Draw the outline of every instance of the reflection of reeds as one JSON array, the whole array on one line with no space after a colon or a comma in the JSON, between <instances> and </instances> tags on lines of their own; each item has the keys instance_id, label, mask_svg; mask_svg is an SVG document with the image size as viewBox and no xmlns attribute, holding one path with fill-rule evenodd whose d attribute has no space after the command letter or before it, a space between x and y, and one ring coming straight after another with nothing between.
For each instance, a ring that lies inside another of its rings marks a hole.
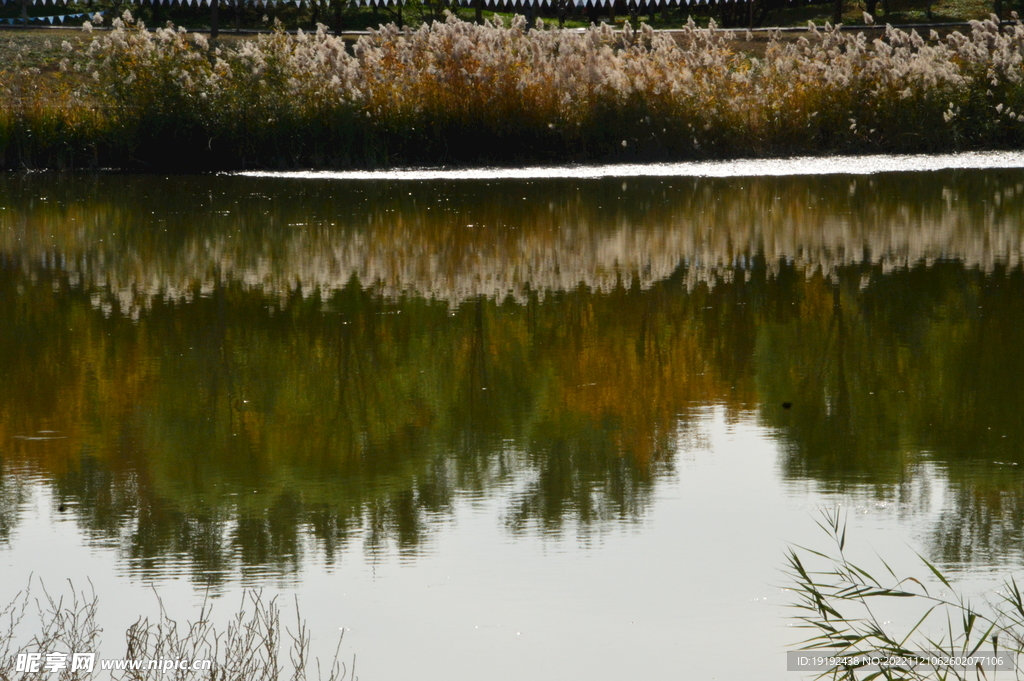
<instances>
[{"instance_id":1,"label":"reflection of reeds","mask_svg":"<svg viewBox=\"0 0 1024 681\"><path fill-rule=\"evenodd\" d=\"M109 678L134 681L185 679L204 681L274 681L283 678L300 681L310 678L310 634L296 607L296 629L292 631L280 622L281 609L275 598L267 600L257 591L245 591L239 608L222 631L213 624L210 603L204 603L197 618L181 627L169 616L158 596L160 614L156 621L140 618L125 631L126 645L122 658L112 658L99 653L101 631L96 621L99 601L95 593L76 592L72 587L70 598L54 597L43 587L44 598L38 605L37 631L22 643L22 626L32 626L26 619L30 601L30 588L20 592L0 613L0 679L49 679L53 674L45 669L49 654L66 654L67 668L59 672L61 680L78 681L102 677L100 659L142 661L139 669L108 671ZM337 651L329 669L321 670L316 659L316 678L339 681L354 677L354 657L351 670L339 660ZM17 658L21 653L42 653L40 672L16 672ZM209 669L150 669L150 661L210 662ZM71 670L71 653L96 653L93 671ZM290 638L288 651L290 671L281 666L282 642Z\"/></svg>"},{"instance_id":2,"label":"reflection of reeds","mask_svg":"<svg viewBox=\"0 0 1024 681\"><path fill-rule=\"evenodd\" d=\"M946 39L888 28L883 38L869 42L864 35L812 28L798 43L770 42L762 59L735 52L720 32L689 25L678 39L643 28L616 33L604 25L582 33L526 29L521 16L509 27L496 23L479 26L452 19L413 31L387 26L360 40L352 51L324 30L292 37L280 31L231 48L210 46L205 38L167 27L150 33L126 14L111 32L93 40L86 60L73 59L82 86L69 95L45 100L40 111L11 95L25 78L17 68L0 77L0 151L7 166L96 163L190 168L299 165L337 166L421 162L500 162L548 159L697 157L864 150L931 150L1014 145L1024 142L1023 26L1001 30L995 21L973 22L969 34L954 33Z\"/></svg>"},{"instance_id":3,"label":"reflection of reeds","mask_svg":"<svg viewBox=\"0 0 1024 681\"><path fill-rule=\"evenodd\" d=\"M883 271L951 258L988 272L997 266L1018 267L1024 254L1024 238L1018 217L1024 206L1024 186L1013 175L973 172L919 177L707 179L679 180L667 186L631 181L628 191L612 183L574 185L538 183L519 193L431 185L412 192L380 190L381 184L341 189L316 185L295 196L292 187L273 182L222 178L187 190L219 199L199 198L187 213L144 197L151 189L147 181L84 180L61 187L44 180L10 182L0 215L0 253L16 259L25 270L57 268L68 274L69 283L97 290L95 304L106 310L136 311L157 297L178 300L213 290L218 281L236 281L245 288L286 295L298 287L307 294L319 289L323 296L346 287L353 278L392 299L411 293L457 304L476 296L524 298L527 291L566 291L581 285L603 292L636 281L644 289L671 276L683 263L689 284L746 276L757 260L771 275L784 260L809 273L865 262L880 264ZM164 243L148 227L155 213L175 237ZM268 192L264 203L245 200L250 192Z\"/></svg>"}]
</instances>

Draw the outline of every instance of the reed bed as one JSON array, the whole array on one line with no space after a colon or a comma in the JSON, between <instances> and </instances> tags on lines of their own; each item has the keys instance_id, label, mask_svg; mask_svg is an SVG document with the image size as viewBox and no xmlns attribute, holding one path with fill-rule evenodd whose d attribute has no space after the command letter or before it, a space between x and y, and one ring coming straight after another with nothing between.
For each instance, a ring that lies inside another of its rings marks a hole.
<instances>
[{"instance_id":1,"label":"reed bed","mask_svg":"<svg viewBox=\"0 0 1024 681\"><path fill-rule=\"evenodd\" d=\"M0 164L8 168L106 166L141 169L209 169L267 167L381 167L412 164L479 164L622 159L649 160L867 152L926 152L989 148L1019 148L1024 142L1024 25L1001 26L996 19L972 22L970 32L927 36L888 27L882 38L813 27L796 43L775 36L760 59L735 50L722 32L689 24L679 37L655 32L646 26L616 32L604 25L578 33L527 27L521 16L506 27L499 17L481 26L452 18L413 30L387 25L349 46L326 30L290 35L281 30L229 47L210 44L206 38L171 26L151 31L127 13L81 48L67 44L68 58L55 73L43 74L15 66L0 74Z\"/></svg>"}]
</instances>

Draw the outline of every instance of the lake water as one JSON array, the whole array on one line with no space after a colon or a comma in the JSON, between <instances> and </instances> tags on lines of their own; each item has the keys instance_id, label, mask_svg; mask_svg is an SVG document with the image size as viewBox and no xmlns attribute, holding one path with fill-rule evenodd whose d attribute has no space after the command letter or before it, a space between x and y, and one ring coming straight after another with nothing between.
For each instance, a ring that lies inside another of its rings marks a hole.
<instances>
[{"instance_id":1,"label":"lake water","mask_svg":"<svg viewBox=\"0 0 1024 681\"><path fill-rule=\"evenodd\" d=\"M788 543L828 548L816 522L820 508L844 507L855 552L923 577L915 550L947 569L969 593L989 595L1024 557L1024 188L1024 169L984 167L873 173L834 167L821 173L708 177L578 174L574 177L432 176L177 177L0 175L0 602L6 603L33 578L55 593L93 585L99 598L104 655L121 655L125 627L157 611L157 594L175 618L194 617L207 592L226 623L245 587L280 596L288 618L296 595L319 655L329 657L343 629L342 656L363 680L802 679L786 669L785 650L807 634L793 627L783 561Z\"/></svg>"}]
</instances>

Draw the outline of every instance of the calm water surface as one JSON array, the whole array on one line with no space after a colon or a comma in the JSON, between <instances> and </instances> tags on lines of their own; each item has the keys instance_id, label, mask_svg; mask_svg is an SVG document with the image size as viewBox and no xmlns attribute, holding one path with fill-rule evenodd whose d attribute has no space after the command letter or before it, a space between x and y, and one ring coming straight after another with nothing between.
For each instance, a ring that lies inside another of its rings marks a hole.
<instances>
[{"instance_id":1,"label":"calm water surface","mask_svg":"<svg viewBox=\"0 0 1024 681\"><path fill-rule=\"evenodd\" d=\"M207 589L226 622L244 586L299 599L319 655L330 655L341 628L361 679L800 679L785 669L784 648L802 638L787 619L783 553L788 541L824 548L815 509L846 506L854 543L916 573L914 549L952 571L972 593L988 593L1024 556L1024 270L1024 170L961 169L924 172L773 177L366 180L328 178L0 176L0 601L8 602L33 574L49 585L94 583L100 602L106 655L120 655L123 628L156 610L155 590L181 620L193 616Z\"/></svg>"}]
</instances>

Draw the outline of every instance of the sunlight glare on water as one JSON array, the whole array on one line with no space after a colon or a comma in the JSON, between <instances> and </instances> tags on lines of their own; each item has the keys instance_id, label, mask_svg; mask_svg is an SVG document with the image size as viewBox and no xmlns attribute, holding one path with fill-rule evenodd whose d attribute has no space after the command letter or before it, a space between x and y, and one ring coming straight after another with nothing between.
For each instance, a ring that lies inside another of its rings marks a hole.
<instances>
[{"instance_id":1,"label":"sunlight glare on water","mask_svg":"<svg viewBox=\"0 0 1024 681\"><path fill-rule=\"evenodd\" d=\"M999 169L1024 168L1024 154L1016 150L927 155L890 155L803 157L662 163L519 167L511 168L435 168L359 171L243 171L232 174L250 177L268 177L302 179L422 181L431 180L586 179L644 177L775 177L798 175L867 175L892 172L919 172L958 169Z\"/></svg>"}]
</instances>

